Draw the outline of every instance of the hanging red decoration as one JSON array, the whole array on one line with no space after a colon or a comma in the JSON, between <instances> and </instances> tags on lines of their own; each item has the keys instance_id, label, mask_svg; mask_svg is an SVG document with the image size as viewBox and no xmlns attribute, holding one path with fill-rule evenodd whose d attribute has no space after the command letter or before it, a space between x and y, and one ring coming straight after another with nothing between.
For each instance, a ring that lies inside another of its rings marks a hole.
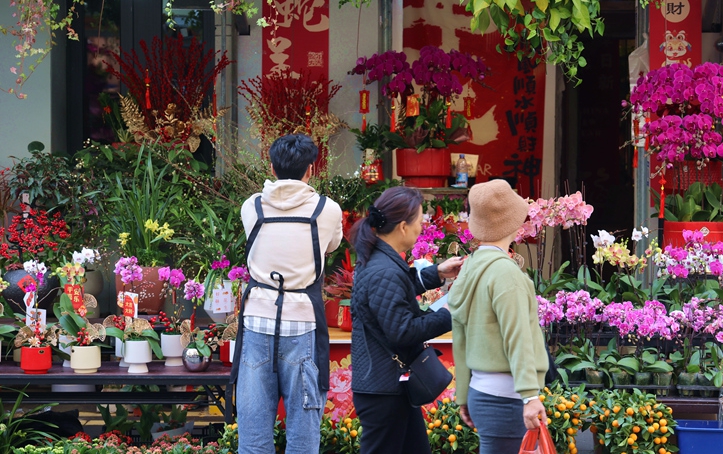
<instances>
[{"instance_id":1,"label":"hanging red decoration","mask_svg":"<svg viewBox=\"0 0 723 454\"><path fill-rule=\"evenodd\" d=\"M393 98L391 101L391 110L390 127L390 131L394 132L397 128L396 127L396 114L395 109L396 111L395 101Z\"/></svg>"},{"instance_id":2,"label":"hanging red decoration","mask_svg":"<svg viewBox=\"0 0 723 454\"><path fill-rule=\"evenodd\" d=\"M644 148L646 152L648 151L649 147L649 134L646 134ZM650 123L650 119L651 118L647 117L645 119L646 124L648 124ZM646 129L647 131L647 128Z\"/></svg>"},{"instance_id":3,"label":"hanging red decoration","mask_svg":"<svg viewBox=\"0 0 723 454\"><path fill-rule=\"evenodd\" d=\"M151 79L150 78L148 69L146 69L146 75L144 79L145 87L145 106L148 111L152 108L151 104L150 95L150 83Z\"/></svg>"},{"instance_id":4,"label":"hanging red decoration","mask_svg":"<svg viewBox=\"0 0 723 454\"><path fill-rule=\"evenodd\" d=\"M307 104L305 107L306 124L307 134L311 136L311 106Z\"/></svg>"},{"instance_id":5,"label":"hanging red decoration","mask_svg":"<svg viewBox=\"0 0 723 454\"><path fill-rule=\"evenodd\" d=\"M660 192L660 201L659 216L658 214L659 219L664 219L665 201L665 185L666 181L664 177L664 175L661 175L660 181L661 185Z\"/></svg>"},{"instance_id":6,"label":"hanging red decoration","mask_svg":"<svg viewBox=\"0 0 723 454\"><path fill-rule=\"evenodd\" d=\"M370 93L368 90L364 89L359 92L360 98L360 106L359 111L362 115L362 126L361 131L364 132L366 131L367 122L366 119L366 114L369 113L369 97Z\"/></svg>"},{"instance_id":7,"label":"hanging red decoration","mask_svg":"<svg viewBox=\"0 0 723 454\"><path fill-rule=\"evenodd\" d=\"M420 98L419 94L414 94L407 97L406 116L409 117L418 116L420 113Z\"/></svg>"},{"instance_id":8,"label":"hanging red decoration","mask_svg":"<svg viewBox=\"0 0 723 454\"><path fill-rule=\"evenodd\" d=\"M451 99L447 98L445 103L447 110L445 127L448 129L452 127L451 105L451 104L450 100Z\"/></svg>"},{"instance_id":9,"label":"hanging red decoration","mask_svg":"<svg viewBox=\"0 0 723 454\"><path fill-rule=\"evenodd\" d=\"M471 121L473 113L473 98L469 96L463 97L464 105L464 115L467 121L467 130L470 142L473 139L473 133L470 121Z\"/></svg>"}]
</instances>

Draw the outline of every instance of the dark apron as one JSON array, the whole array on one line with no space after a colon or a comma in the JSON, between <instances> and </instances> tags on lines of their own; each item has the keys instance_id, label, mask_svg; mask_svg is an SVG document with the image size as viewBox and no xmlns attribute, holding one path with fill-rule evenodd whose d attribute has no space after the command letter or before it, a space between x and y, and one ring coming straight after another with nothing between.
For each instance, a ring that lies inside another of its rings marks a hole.
<instances>
[{"instance_id":1,"label":"dark apron","mask_svg":"<svg viewBox=\"0 0 723 454\"><path fill-rule=\"evenodd\" d=\"M322 296L323 268L322 255L319 241L317 219L325 206L326 196L321 196L311 218L299 217L264 217L261 202L260 196L255 199L255 207L257 215L257 220L247 240L246 247L247 257L262 225L266 223L297 223L310 224L314 257L316 279L311 285L302 289L284 289L284 276L273 270L270 275L271 279L277 282L278 286L274 286L251 279L241 298L238 321L238 330L229 384L233 385L237 382L243 341L243 315L245 303L252 288L259 287L278 291L278 296L275 303L277 307L274 340L273 370L276 374L278 367L278 353L280 333L280 326L284 293L305 293L310 299L313 306L316 326L315 335L315 351L314 360L319 372L319 387L321 392L329 390L329 337Z\"/></svg>"}]
</instances>

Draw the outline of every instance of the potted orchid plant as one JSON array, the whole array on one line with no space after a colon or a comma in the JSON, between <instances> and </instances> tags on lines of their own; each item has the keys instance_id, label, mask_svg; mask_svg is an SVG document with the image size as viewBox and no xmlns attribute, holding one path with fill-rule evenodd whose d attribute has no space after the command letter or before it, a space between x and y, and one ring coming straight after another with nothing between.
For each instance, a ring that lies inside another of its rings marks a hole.
<instances>
[{"instance_id":1,"label":"potted orchid plant","mask_svg":"<svg viewBox=\"0 0 723 454\"><path fill-rule=\"evenodd\" d=\"M165 366L170 367L179 367L183 365L181 360L183 349L181 345L181 314L184 307L177 302L177 294L186 279L181 269L172 269L169 267L163 267L158 270L158 277L160 281L164 282L164 295L171 295L172 313L170 316L164 311L160 311L158 316L153 317L149 320L152 326L160 327L162 331L160 336L162 353L165 359Z\"/></svg>"},{"instance_id":2,"label":"potted orchid plant","mask_svg":"<svg viewBox=\"0 0 723 454\"><path fill-rule=\"evenodd\" d=\"M451 162L448 146L466 141L469 137L467 122L463 115L452 112L452 104L463 91L463 83L482 83L488 68L480 59L453 49L447 52L435 46L425 46L420 51L419 58L410 64L404 53L390 51L357 60L356 65L349 73L364 76L364 82L383 81L382 93L392 101L391 123L389 132L384 133L391 147L397 148L397 173L406 179L408 184L442 186L446 180ZM432 169L412 173L412 168L406 164L414 155L430 149L423 159L440 173L429 173ZM397 97L401 101L397 112Z\"/></svg>"}]
</instances>

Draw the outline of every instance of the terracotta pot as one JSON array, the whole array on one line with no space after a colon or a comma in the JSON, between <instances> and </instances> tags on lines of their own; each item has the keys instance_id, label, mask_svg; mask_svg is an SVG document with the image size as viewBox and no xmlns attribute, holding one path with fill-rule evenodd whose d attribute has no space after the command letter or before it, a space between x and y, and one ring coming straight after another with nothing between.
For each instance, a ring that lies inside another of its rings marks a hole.
<instances>
[{"instance_id":1,"label":"terracotta pot","mask_svg":"<svg viewBox=\"0 0 723 454\"><path fill-rule=\"evenodd\" d=\"M116 294L122 290L139 294L139 303L138 314L156 315L162 310L166 297L163 293L164 282L158 279L158 270L162 267L142 267L143 280L139 282L133 282L124 286L118 274L115 278Z\"/></svg>"},{"instance_id":2,"label":"terracotta pot","mask_svg":"<svg viewBox=\"0 0 723 454\"><path fill-rule=\"evenodd\" d=\"M23 346L21 349L21 356L20 367L24 372L26 374L46 374L52 365L52 349L49 347L27 347Z\"/></svg>"},{"instance_id":3,"label":"terracotta pot","mask_svg":"<svg viewBox=\"0 0 723 454\"><path fill-rule=\"evenodd\" d=\"M663 238L662 246L672 245L676 247L681 247L685 245L683 237L683 230L699 230L704 229L708 231L704 238L705 241L710 242L723 241L723 222L684 222L664 221Z\"/></svg>"},{"instance_id":4,"label":"terracotta pot","mask_svg":"<svg viewBox=\"0 0 723 454\"><path fill-rule=\"evenodd\" d=\"M2 277L9 285L2 293L3 298L8 302L14 311L22 314L26 314L26 307L24 302L25 292L17 285L21 280L27 278L33 278L24 269L7 271ZM38 308L45 309L50 313L50 311L58 293L60 282L58 276L46 276L42 285L38 287L36 296L38 303ZM37 285L37 278L33 279Z\"/></svg>"},{"instance_id":5,"label":"terracotta pot","mask_svg":"<svg viewBox=\"0 0 723 454\"><path fill-rule=\"evenodd\" d=\"M445 183L450 172L451 160L450 150L447 148L427 148L421 153L417 153L416 148L396 149L397 168L396 171L399 176L404 179L406 186L419 187L444 187Z\"/></svg>"}]
</instances>

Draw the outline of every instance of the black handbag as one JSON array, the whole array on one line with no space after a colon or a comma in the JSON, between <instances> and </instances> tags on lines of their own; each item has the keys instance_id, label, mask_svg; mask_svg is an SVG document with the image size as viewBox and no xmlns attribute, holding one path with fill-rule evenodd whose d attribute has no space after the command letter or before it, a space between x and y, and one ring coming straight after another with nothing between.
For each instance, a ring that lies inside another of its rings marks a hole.
<instances>
[{"instance_id":1,"label":"black handbag","mask_svg":"<svg viewBox=\"0 0 723 454\"><path fill-rule=\"evenodd\" d=\"M392 359L397 362L404 372L400 378L400 382L405 390L410 403L414 406L419 407L433 402L447 387L452 380L453 376L442 363L438 357L443 353L431 346L425 345L424 349L409 365L405 365L396 354L392 356Z\"/></svg>"}]
</instances>

